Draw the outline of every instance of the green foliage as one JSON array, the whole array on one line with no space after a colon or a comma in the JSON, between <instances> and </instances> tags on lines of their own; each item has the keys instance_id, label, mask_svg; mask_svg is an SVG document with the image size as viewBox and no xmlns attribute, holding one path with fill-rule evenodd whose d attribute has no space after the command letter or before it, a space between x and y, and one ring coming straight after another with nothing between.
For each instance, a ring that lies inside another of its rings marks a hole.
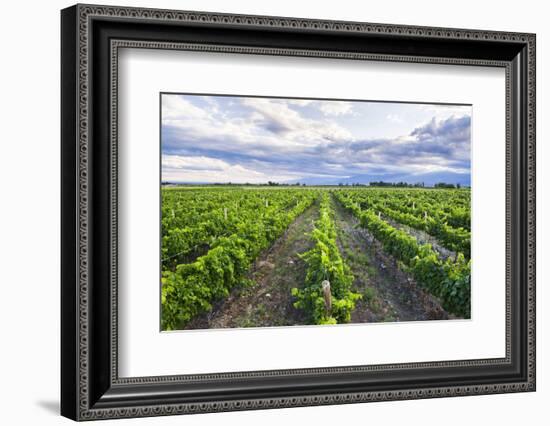
<instances>
[{"instance_id":1,"label":"green foliage","mask_svg":"<svg viewBox=\"0 0 550 426\"><path fill-rule=\"evenodd\" d=\"M212 233L209 240L210 250L190 263L177 264L173 267L164 265L162 277L162 330L171 330L183 327L197 315L211 309L213 301L226 297L235 285L251 285L245 276L253 260L277 238L282 234L289 224L311 204L318 195L318 191L302 190L244 191L228 190L241 201L238 217L233 218L226 224L232 234L226 236L222 231L219 236ZM166 231L167 241L176 241L171 236L180 233L185 234L185 228ZM209 223L201 222L191 229L204 229ZM170 245L162 249L175 250ZM183 236L182 244L188 244ZM246 197L250 204L243 202ZM177 214L172 219L176 220Z\"/></svg>"},{"instance_id":2,"label":"green foliage","mask_svg":"<svg viewBox=\"0 0 550 426\"><path fill-rule=\"evenodd\" d=\"M341 196L349 202L354 201L360 209L367 209L373 212L379 212L388 218L415 229L421 230L436 238L441 245L452 251L463 253L466 258L470 259L470 243L471 239L470 226L469 191L430 190L370 189L366 191L347 191Z\"/></svg>"},{"instance_id":3,"label":"green foliage","mask_svg":"<svg viewBox=\"0 0 550 426\"><path fill-rule=\"evenodd\" d=\"M352 196L337 191L336 196L344 206L354 213L360 220L361 226L367 229L383 246L385 251L403 263L415 278L417 282L441 300L444 308L448 311L465 318L470 318L470 275L471 261L465 259L463 254L459 253L456 260L448 259L444 261L438 257L437 253L428 245L419 245L415 238L403 231L396 229L380 218L370 209L362 210Z\"/></svg>"},{"instance_id":4,"label":"green foliage","mask_svg":"<svg viewBox=\"0 0 550 426\"><path fill-rule=\"evenodd\" d=\"M282 190L226 188L165 188L162 192L162 259L163 269L174 271L177 265L191 262L219 244L221 238L230 236L242 229L243 225L251 221L272 219L272 226L278 226L276 212L292 210L299 203L303 196L310 196L315 190L305 190L288 189Z\"/></svg>"},{"instance_id":5,"label":"green foliage","mask_svg":"<svg viewBox=\"0 0 550 426\"><path fill-rule=\"evenodd\" d=\"M349 268L342 258L336 243L336 229L331 216L330 198L326 191L322 196L320 208L320 217L317 221L311 235L315 244L312 249L300 255L305 261L308 267L304 287L292 289L292 294L296 299L294 306L305 311L313 324L325 324L348 323L351 319L351 313L355 306L355 302L362 296L351 291L351 286L353 282L353 277ZM328 280L330 284L332 306L328 311L323 294L322 285L323 280Z\"/></svg>"}]
</instances>

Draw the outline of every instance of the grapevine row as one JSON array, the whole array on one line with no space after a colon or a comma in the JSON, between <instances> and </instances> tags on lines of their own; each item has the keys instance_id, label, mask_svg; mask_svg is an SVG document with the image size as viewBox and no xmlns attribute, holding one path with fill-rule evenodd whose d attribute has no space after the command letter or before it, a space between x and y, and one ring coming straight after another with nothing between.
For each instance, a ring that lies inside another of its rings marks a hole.
<instances>
[{"instance_id":1,"label":"grapevine row","mask_svg":"<svg viewBox=\"0 0 550 426\"><path fill-rule=\"evenodd\" d=\"M422 216L417 216L407 212L407 208L392 204L388 208L386 203L374 198L370 198L369 200L360 202L360 207L376 212L380 212L385 216L397 222L425 232L430 235L436 238L443 247L458 253L463 253L468 260L471 256L470 249L471 236L470 231L462 228L455 228L440 220L426 214ZM352 193L345 193L350 200L354 201L359 198Z\"/></svg>"},{"instance_id":2,"label":"grapevine row","mask_svg":"<svg viewBox=\"0 0 550 426\"><path fill-rule=\"evenodd\" d=\"M269 247L302 212L311 205L318 194L314 191L304 191L292 209L271 210L261 215L251 215L237 224L235 234L219 238L215 247L191 263L176 265L175 271L167 270L163 271L161 300L162 306L162 330L170 330L184 327L195 316L212 308L212 302L227 296L232 288L242 281L251 264L261 251Z\"/></svg>"},{"instance_id":3,"label":"grapevine row","mask_svg":"<svg viewBox=\"0 0 550 426\"><path fill-rule=\"evenodd\" d=\"M359 195L360 202L368 204L362 208L367 207L372 203L380 203L384 206L423 219L426 215L433 218L440 223L445 223L449 226L455 228L462 228L468 231L471 229L470 220L470 190L455 191L435 190L421 190L417 189L409 190L386 190L382 191L375 189L370 189L367 191L348 191Z\"/></svg>"},{"instance_id":4,"label":"grapevine row","mask_svg":"<svg viewBox=\"0 0 550 426\"><path fill-rule=\"evenodd\" d=\"M346 323L350 322L352 311L355 307L355 303L361 296L351 291L353 277L348 266L343 260L336 243L336 229L333 220L329 194L325 191L322 195L320 206L320 215L310 236L316 245L310 250L300 255L305 260L307 267L306 279L303 288L292 288L292 294L296 299L294 306L304 311L309 316L309 321L315 324L327 324Z\"/></svg>"},{"instance_id":5,"label":"grapevine row","mask_svg":"<svg viewBox=\"0 0 550 426\"><path fill-rule=\"evenodd\" d=\"M419 284L441 300L444 308L448 311L464 318L470 318L470 279L471 261L466 260L460 252L455 260L441 260L429 244L419 245L415 238L403 231L396 229L380 218L371 209L363 210L350 198L343 195L340 191L336 191L335 195L345 208L351 211L360 221L361 226L367 229L383 246L385 251L403 263Z\"/></svg>"},{"instance_id":6,"label":"grapevine row","mask_svg":"<svg viewBox=\"0 0 550 426\"><path fill-rule=\"evenodd\" d=\"M285 210L295 206L307 190L300 191L236 190L228 190L224 192L217 190L168 189L163 191L163 208L162 263L164 268L173 270L179 263L188 263L193 260L199 255L217 246L221 237L229 236L236 232L243 221L258 220L261 215L270 215L274 211ZM189 198L196 195L197 199Z\"/></svg>"}]
</instances>

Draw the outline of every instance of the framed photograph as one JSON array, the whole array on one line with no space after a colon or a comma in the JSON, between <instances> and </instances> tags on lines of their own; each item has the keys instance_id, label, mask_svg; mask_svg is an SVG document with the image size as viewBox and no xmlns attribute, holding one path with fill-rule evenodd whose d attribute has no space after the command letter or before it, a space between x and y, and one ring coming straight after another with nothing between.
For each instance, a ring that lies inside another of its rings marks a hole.
<instances>
[{"instance_id":1,"label":"framed photograph","mask_svg":"<svg viewBox=\"0 0 550 426\"><path fill-rule=\"evenodd\" d=\"M535 38L534 34L85 5L77 5L61 11L62 87L62 275L61 290L62 342L61 413L75 420L133 417L529 391L535 391Z\"/></svg>"}]
</instances>

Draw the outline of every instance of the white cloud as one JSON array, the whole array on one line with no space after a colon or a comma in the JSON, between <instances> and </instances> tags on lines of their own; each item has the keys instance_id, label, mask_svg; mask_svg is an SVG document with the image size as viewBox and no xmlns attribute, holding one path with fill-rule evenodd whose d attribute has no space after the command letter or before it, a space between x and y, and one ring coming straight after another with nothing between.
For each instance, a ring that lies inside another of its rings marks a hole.
<instances>
[{"instance_id":1,"label":"white cloud","mask_svg":"<svg viewBox=\"0 0 550 426\"><path fill-rule=\"evenodd\" d=\"M265 119L270 120L274 130L278 130L282 132L300 129L307 125L307 120L303 119L297 111L289 108L286 102L281 102L277 100L261 98L243 98L241 101L242 105L252 108L258 113L262 115Z\"/></svg>"},{"instance_id":2,"label":"white cloud","mask_svg":"<svg viewBox=\"0 0 550 426\"><path fill-rule=\"evenodd\" d=\"M172 155L163 155L162 160L162 180L166 182L225 183L229 182L236 183L265 183L270 180L272 180L280 182L290 180L296 177L294 174L267 174L260 171L251 169L238 164L233 164L219 159L202 156L198 157L191 157Z\"/></svg>"},{"instance_id":3,"label":"white cloud","mask_svg":"<svg viewBox=\"0 0 550 426\"><path fill-rule=\"evenodd\" d=\"M290 99L286 101L289 104L303 107L308 105L312 103L313 101L314 100L298 99Z\"/></svg>"},{"instance_id":4,"label":"white cloud","mask_svg":"<svg viewBox=\"0 0 550 426\"><path fill-rule=\"evenodd\" d=\"M452 105L430 104L422 104L422 109L427 112L438 121L444 120L454 116L455 117L470 116L472 112L472 106L464 105Z\"/></svg>"},{"instance_id":5,"label":"white cloud","mask_svg":"<svg viewBox=\"0 0 550 426\"><path fill-rule=\"evenodd\" d=\"M162 113L163 123L165 120L174 121L190 119L206 119L209 113L203 109L197 107L179 95L162 95Z\"/></svg>"},{"instance_id":6,"label":"white cloud","mask_svg":"<svg viewBox=\"0 0 550 426\"><path fill-rule=\"evenodd\" d=\"M190 143L200 143L202 148L225 152L237 149L246 151L252 155L268 157L274 152L291 154L300 152L304 149L313 149L329 142L334 143L352 140L353 136L347 129L330 120L316 120L303 117L298 111L291 109L286 101L276 99L254 98L236 98L233 106L225 105L225 109L239 112L237 116L212 105L198 107L174 95L175 100L163 101L163 126L177 132L178 137Z\"/></svg>"},{"instance_id":7,"label":"white cloud","mask_svg":"<svg viewBox=\"0 0 550 426\"><path fill-rule=\"evenodd\" d=\"M386 117L387 120L397 123L402 123L403 121L403 119L396 114L388 114Z\"/></svg>"},{"instance_id":8,"label":"white cloud","mask_svg":"<svg viewBox=\"0 0 550 426\"><path fill-rule=\"evenodd\" d=\"M258 117L258 113L264 118L264 122L257 120L258 125L265 125L267 129L272 131L277 139L284 137L289 143L299 146L315 146L321 144L327 140L333 141L342 140L350 141L353 137L352 134L345 128L332 121L326 120L316 120L305 118L297 111L289 108L287 101L283 101L271 99L255 98L243 98L242 104L255 110L254 117Z\"/></svg>"},{"instance_id":9,"label":"white cloud","mask_svg":"<svg viewBox=\"0 0 550 426\"><path fill-rule=\"evenodd\" d=\"M339 101L319 101L319 110L326 116L335 116L351 114L353 111L353 106L351 102Z\"/></svg>"},{"instance_id":10,"label":"white cloud","mask_svg":"<svg viewBox=\"0 0 550 426\"><path fill-rule=\"evenodd\" d=\"M175 155L164 155L162 158L162 167L167 169L190 170L201 170L220 171L228 168L228 163L222 160L203 156L191 157L187 157Z\"/></svg>"}]
</instances>

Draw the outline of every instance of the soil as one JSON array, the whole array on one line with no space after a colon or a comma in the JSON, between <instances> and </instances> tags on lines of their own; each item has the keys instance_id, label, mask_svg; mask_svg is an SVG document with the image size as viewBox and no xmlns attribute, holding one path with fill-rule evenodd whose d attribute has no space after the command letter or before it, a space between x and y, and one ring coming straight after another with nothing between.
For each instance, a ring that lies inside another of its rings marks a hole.
<instances>
[{"instance_id":1,"label":"soil","mask_svg":"<svg viewBox=\"0 0 550 426\"><path fill-rule=\"evenodd\" d=\"M402 270L393 257L386 255L380 243L366 230L360 227L357 219L333 198L333 207L338 234L338 244L342 255L349 266L354 276L354 291L363 295L352 314L352 323L371 322L409 321L440 319L445 319L449 317L437 299L420 288L412 277Z\"/></svg>"},{"instance_id":2,"label":"soil","mask_svg":"<svg viewBox=\"0 0 550 426\"><path fill-rule=\"evenodd\" d=\"M305 262L297 255L310 249L314 244L307 234L313 230L314 222L319 216L319 203L314 203L292 223L281 237L267 250L257 258L242 285L233 289L230 295L222 301L217 302L209 313L202 314L190 322L185 329L261 327L303 325L306 321L301 311L294 307L291 289L301 285L305 281L306 271Z\"/></svg>"}]
</instances>

